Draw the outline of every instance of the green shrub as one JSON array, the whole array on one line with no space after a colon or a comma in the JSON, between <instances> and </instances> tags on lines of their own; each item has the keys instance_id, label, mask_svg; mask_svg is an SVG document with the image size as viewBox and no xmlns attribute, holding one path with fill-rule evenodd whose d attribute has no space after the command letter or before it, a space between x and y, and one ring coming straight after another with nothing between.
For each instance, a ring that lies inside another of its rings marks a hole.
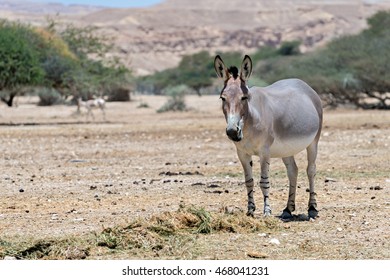
<instances>
[{"instance_id":1,"label":"green shrub","mask_svg":"<svg viewBox=\"0 0 390 280\"><path fill-rule=\"evenodd\" d=\"M41 106L49 106L61 103L62 101L61 95L59 92L52 88L43 88L39 90L38 94L39 98L39 102L38 105Z\"/></svg>"},{"instance_id":2,"label":"green shrub","mask_svg":"<svg viewBox=\"0 0 390 280\"><path fill-rule=\"evenodd\" d=\"M185 103L185 95L190 92L190 90L188 86L184 85L178 85L180 86L169 87L164 90L164 92L169 98L165 104L159 109L156 111L159 113L170 111L183 111L187 110L187 107Z\"/></svg>"}]
</instances>

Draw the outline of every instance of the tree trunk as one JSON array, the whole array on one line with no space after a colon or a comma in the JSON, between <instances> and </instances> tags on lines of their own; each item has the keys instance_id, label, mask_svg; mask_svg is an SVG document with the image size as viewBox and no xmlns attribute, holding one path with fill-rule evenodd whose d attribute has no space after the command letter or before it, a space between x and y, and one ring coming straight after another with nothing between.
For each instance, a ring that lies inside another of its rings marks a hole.
<instances>
[{"instance_id":1,"label":"tree trunk","mask_svg":"<svg viewBox=\"0 0 390 280\"><path fill-rule=\"evenodd\" d=\"M9 96L8 101L5 97L1 97L1 101L3 101L6 105L7 103L8 107L12 107L13 103L13 100L17 93L11 92Z\"/></svg>"}]
</instances>

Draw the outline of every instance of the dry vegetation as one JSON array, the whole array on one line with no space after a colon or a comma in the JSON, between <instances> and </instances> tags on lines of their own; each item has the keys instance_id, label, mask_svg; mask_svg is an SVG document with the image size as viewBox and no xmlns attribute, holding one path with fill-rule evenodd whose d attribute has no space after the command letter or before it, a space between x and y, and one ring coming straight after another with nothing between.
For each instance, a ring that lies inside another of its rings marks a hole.
<instances>
[{"instance_id":1,"label":"dry vegetation","mask_svg":"<svg viewBox=\"0 0 390 280\"><path fill-rule=\"evenodd\" d=\"M390 259L389 220L386 215L390 207L390 175L389 171L390 113L385 111L360 111L348 110L326 111L317 167L318 171L316 180L320 215L314 222L299 221L284 223L276 217L264 219L258 210L254 220L245 216L246 195L242 171L236 156L234 146L224 135L224 122L218 98L214 96L187 97L187 103L192 110L182 113L155 113L167 99L153 96L136 96L132 103L108 103L107 108L107 122L103 122L100 112L95 112L95 122L85 122L85 116L76 116L76 107L60 106L42 108L34 105L35 100L21 99L18 108L1 107L0 116L1 173L0 218L0 257L11 256L23 259L244 259L256 258L277 259ZM275 216L284 208L288 193L286 174L281 160L274 159L271 163L271 203ZM300 153L296 159L300 169L296 214L305 214L308 197L305 170L305 153ZM258 208L262 208L261 191L255 193ZM280 240L280 245L270 243L272 239ZM259 169L259 162L255 161L254 168Z\"/></svg>"}]
</instances>

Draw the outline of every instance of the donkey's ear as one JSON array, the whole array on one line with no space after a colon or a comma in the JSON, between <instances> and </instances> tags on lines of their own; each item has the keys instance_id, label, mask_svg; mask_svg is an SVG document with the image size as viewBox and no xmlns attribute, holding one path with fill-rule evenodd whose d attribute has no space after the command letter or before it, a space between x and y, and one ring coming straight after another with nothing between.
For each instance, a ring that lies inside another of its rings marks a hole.
<instances>
[{"instance_id":1,"label":"donkey's ear","mask_svg":"<svg viewBox=\"0 0 390 280\"><path fill-rule=\"evenodd\" d=\"M219 78L226 80L228 79L228 72L226 67L224 63L219 55L217 55L214 60L214 67L217 74Z\"/></svg>"},{"instance_id":2,"label":"donkey's ear","mask_svg":"<svg viewBox=\"0 0 390 280\"><path fill-rule=\"evenodd\" d=\"M241 68L241 74L240 72L241 79L246 80L244 81L248 80L252 72L252 62L251 58L247 55L245 55L245 56L242 63Z\"/></svg>"}]
</instances>

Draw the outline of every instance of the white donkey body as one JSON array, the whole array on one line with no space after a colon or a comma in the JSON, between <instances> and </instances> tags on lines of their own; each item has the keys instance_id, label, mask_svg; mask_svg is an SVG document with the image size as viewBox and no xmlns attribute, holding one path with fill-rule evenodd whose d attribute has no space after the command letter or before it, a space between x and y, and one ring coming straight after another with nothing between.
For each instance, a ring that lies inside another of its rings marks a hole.
<instances>
[{"instance_id":1,"label":"white donkey body","mask_svg":"<svg viewBox=\"0 0 390 280\"><path fill-rule=\"evenodd\" d=\"M293 218L292 213L295 209L295 196L298 170L293 156L305 149L307 150L308 166L307 171L310 189L309 208L309 218L315 218L318 212L314 189L314 178L316 171L315 161L317 154L317 148L322 126L322 107L320 98L314 90L304 82L298 79L288 79L279 81L267 87L256 87L248 88L246 84L252 70L252 62L249 56L245 56L239 76L237 67L226 68L221 58L217 56L213 62L218 76L224 79L224 88L221 93L222 107L227 123L226 133L230 139L234 141L237 149L237 153L244 170L248 197L248 215L253 215L255 208L253 193L252 159L253 155L260 157L261 173L260 185L264 199L264 215L271 215L269 200L269 172L270 158L282 158L287 170L289 181L289 195L286 207L281 216L284 220Z\"/></svg>"}]
</instances>

